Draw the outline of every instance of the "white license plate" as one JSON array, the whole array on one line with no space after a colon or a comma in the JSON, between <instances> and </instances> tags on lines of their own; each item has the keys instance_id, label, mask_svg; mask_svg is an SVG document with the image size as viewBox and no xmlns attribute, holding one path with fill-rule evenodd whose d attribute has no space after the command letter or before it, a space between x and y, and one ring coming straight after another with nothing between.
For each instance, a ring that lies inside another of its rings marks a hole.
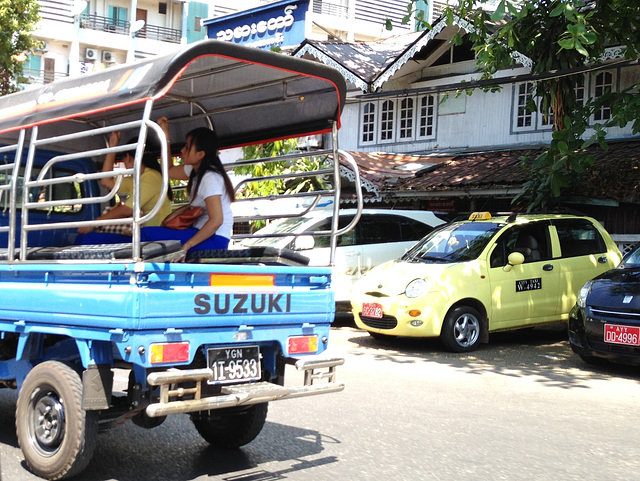
<instances>
[{"instance_id":1,"label":"white license plate","mask_svg":"<svg viewBox=\"0 0 640 481\"><path fill-rule=\"evenodd\" d=\"M243 347L233 347L209 349L207 351L208 364L213 372L213 379L209 382L216 384L238 383L254 381L261 379L261 370L259 346L245 346Z\"/></svg>"},{"instance_id":2,"label":"white license plate","mask_svg":"<svg viewBox=\"0 0 640 481\"><path fill-rule=\"evenodd\" d=\"M363 306L362 315L366 317L376 318L381 319L383 316L383 310L381 305L377 303L364 303Z\"/></svg>"},{"instance_id":3,"label":"white license plate","mask_svg":"<svg viewBox=\"0 0 640 481\"><path fill-rule=\"evenodd\" d=\"M605 324L604 329L604 341L607 343L640 346L640 327L634 326L629 326Z\"/></svg>"}]
</instances>

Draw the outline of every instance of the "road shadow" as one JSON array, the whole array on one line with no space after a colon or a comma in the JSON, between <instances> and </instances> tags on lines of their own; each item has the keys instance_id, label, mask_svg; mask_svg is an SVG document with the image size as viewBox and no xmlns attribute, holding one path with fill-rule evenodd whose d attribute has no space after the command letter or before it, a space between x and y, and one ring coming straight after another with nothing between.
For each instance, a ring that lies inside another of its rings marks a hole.
<instances>
[{"instance_id":1,"label":"road shadow","mask_svg":"<svg viewBox=\"0 0 640 481\"><path fill-rule=\"evenodd\" d=\"M335 314L334 321L332 324L333 327L356 327L353 315L350 311L337 311Z\"/></svg>"},{"instance_id":2,"label":"road shadow","mask_svg":"<svg viewBox=\"0 0 640 481\"><path fill-rule=\"evenodd\" d=\"M96 450L89 465L76 479L84 481L183 481L213 478L228 481L267 481L285 479L287 474L337 462L336 456L321 456L327 444L336 444L340 441L314 430L304 429L267 421L260 435L252 442L238 450L216 450L200 437L187 415L172 415L162 425L152 430L143 429L130 422L99 434ZM28 469L19 450L15 429L15 402L17 398L15 391L0 391L0 451L3 472L21 473L19 479L38 479Z\"/></svg>"},{"instance_id":3,"label":"road shadow","mask_svg":"<svg viewBox=\"0 0 640 481\"><path fill-rule=\"evenodd\" d=\"M287 473L304 470L339 461L335 456L319 456L327 443L334 444L340 442L315 430L302 429L271 422L267 422L259 436L252 442L238 450L218 450L213 448L201 438L186 415L175 415L167 418L163 425L151 431L141 429L130 423L101 434L96 452L89 466L82 475L82 479L88 481L137 481L142 480L181 481L212 478L231 481L267 481L285 479Z\"/></svg>"},{"instance_id":4,"label":"road shadow","mask_svg":"<svg viewBox=\"0 0 640 481\"><path fill-rule=\"evenodd\" d=\"M640 383L640 371L637 367L608 363L597 365L587 364L577 355L572 352L568 342L566 326L562 324L495 333L491 334L489 343L480 345L478 349L470 353L452 353L445 350L438 338L392 338L381 340L375 339L362 330L348 327L337 327L336 329L350 330L353 334L347 340L357 348L349 354L370 356L375 360L390 360L400 364L410 362L434 362L479 375L490 373L513 377L534 377L536 382L551 386L566 388L589 388L589 382L596 380L607 380L613 376L634 381Z\"/></svg>"}]
</instances>

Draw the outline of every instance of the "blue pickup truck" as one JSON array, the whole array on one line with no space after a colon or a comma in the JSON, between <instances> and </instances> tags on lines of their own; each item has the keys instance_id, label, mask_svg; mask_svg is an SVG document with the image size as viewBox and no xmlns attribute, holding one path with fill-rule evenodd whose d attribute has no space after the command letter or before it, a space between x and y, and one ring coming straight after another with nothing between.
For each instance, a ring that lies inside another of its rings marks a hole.
<instances>
[{"instance_id":1,"label":"blue pickup truck","mask_svg":"<svg viewBox=\"0 0 640 481\"><path fill-rule=\"evenodd\" d=\"M171 262L183 256L178 241L140 242L140 226L160 208L160 203L144 217L137 206L143 142L109 147L107 138L117 130L143 140L154 136L159 143L164 187L169 187L168 166L172 160L163 131L154 120L166 115L170 120L172 139L181 139L195 126L214 128L224 148L308 135L326 134L333 148L315 154L338 160L337 131L345 94L344 78L332 68L287 56L214 41L199 42L174 53L0 97L0 387L19 389L16 412L17 437L27 465L37 476L52 480L75 476L90 463L100 430L129 420L145 428L157 427L169 414L188 413L198 432L215 447L236 448L254 440L264 425L269 401L340 391L344 386L336 380L336 369L344 360L324 356L334 315L330 267L309 267L302 256L282 250L252 249L195 252L188 262ZM111 245L74 245L78 227L112 225L114 220L94 220L115 197L123 175L133 177L135 203L132 218L116 220L131 225L131 242ZM106 153L124 151L136 148L135 168L104 172L97 167ZM300 385L290 386L284 379L287 364L305 372ZM318 195L334 195L339 206L340 180ZM116 185L109 191L99 187L101 177L114 176ZM128 374L124 388L114 381L114 371ZM339 178L339 161L334 161L333 173ZM330 234L335 247L337 220Z\"/></svg>"}]
</instances>

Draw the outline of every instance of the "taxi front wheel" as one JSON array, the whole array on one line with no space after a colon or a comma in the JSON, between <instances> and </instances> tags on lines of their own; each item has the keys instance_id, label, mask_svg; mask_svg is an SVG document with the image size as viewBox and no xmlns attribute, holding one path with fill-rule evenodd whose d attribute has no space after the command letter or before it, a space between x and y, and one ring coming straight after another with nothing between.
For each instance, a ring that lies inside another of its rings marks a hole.
<instances>
[{"instance_id":1,"label":"taxi front wheel","mask_svg":"<svg viewBox=\"0 0 640 481\"><path fill-rule=\"evenodd\" d=\"M468 352L474 350L479 343L481 331L481 317L476 309L466 306L458 306L449 312L444 322L441 334L441 339L445 347L451 351L456 352Z\"/></svg>"}]
</instances>

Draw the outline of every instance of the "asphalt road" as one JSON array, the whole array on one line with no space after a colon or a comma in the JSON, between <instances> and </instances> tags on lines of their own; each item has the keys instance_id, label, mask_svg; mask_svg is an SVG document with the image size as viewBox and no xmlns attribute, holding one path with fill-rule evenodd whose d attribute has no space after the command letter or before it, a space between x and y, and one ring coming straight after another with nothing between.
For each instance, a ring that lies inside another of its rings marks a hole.
<instances>
[{"instance_id":1,"label":"asphalt road","mask_svg":"<svg viewBox=\"0 0 640 481\"><path fill-rule=\"evenodd\" d=\"M90 481L191 480L255 481L430 480L631 480L640 477L640 433L636 413L640 400L640 372L635 368L610 366L594 368L586 365L569 349L563 328L536 329L492 336L492 343L471 354L457 355L444 352L436 340L398 340L381 343L348 325L333 328L330 353L347 357L338 377L347 387L340 393L271 403L266 425L259 437L239 451L227 452L213 450L200 438L186 415L171 416L161 427L147 431L129 423L101 434L94 458L86 471L78 479ZM3 480L19 481L39 479L26 471L16 439L14 425L15 393L4 389L0 393L0 470ZM294 370L287 382L300 380Z\"/></svg>"}]
</instances>

